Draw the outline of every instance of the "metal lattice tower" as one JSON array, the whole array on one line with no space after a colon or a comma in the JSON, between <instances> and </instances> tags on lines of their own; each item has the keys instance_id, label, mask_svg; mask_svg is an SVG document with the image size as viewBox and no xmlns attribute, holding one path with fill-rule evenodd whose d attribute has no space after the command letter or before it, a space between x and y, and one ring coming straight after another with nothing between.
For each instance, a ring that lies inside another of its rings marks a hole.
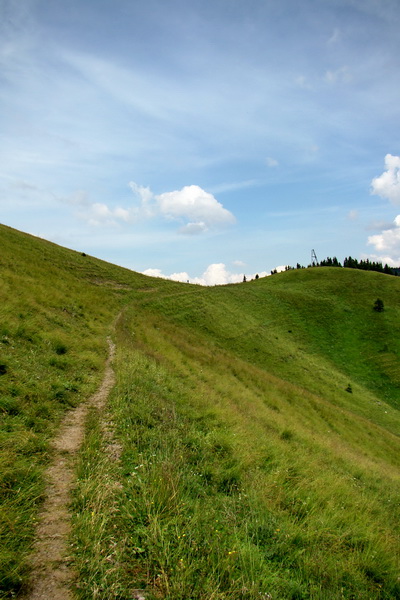
<instances>
[{"instance_id":1,"label":"metal lattice tower","mask_svg":"<svg viewBox=\"0 0 400 600\"><path fill-rule=\"evenodd\" d=\"M318 260L314 249L312 249L311 254L311 262L312 266L317 266L318 264Z\"/></svg>"}]
</instances>

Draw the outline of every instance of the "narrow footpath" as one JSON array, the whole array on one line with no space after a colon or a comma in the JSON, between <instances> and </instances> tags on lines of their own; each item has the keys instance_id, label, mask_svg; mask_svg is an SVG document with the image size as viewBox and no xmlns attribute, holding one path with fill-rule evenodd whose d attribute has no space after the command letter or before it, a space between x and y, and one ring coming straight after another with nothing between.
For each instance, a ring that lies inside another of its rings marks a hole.
<instances>
[{"instance_id":1,"label":"narrow footpath","mask_svg":"<svg viewBox=\"0 0 400 600\"><path fill-rule=\"evenodd\" d=\"M46 474L46 498L39 518L32 560L32 579L30 592L23 597L27 600L72 600L73 596L70 590L70 586L74 579L74 573L70 565L71 559L68 555L68 540L71 529L71 517L68 509L71 499L71 492L73 488L76 457L84 438L86 414L91 407L102 408L105 404L109 394L115 382L114 372L111 365L115 350L114 343L109 339L109 354L106 364L103 381L99 389L90 399L68 413L62 423L58 434L52 443L54 454L53 460Z\"/></svg>"}]
</instances>

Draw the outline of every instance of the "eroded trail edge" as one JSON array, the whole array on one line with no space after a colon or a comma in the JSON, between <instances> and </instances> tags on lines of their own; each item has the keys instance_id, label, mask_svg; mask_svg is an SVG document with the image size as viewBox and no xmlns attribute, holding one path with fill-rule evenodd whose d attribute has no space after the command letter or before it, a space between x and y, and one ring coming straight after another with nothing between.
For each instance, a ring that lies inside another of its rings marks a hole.
<instances>
[{"instance_id":1,"label":"eroded trail edge","mask_svg":"<svg viewBox=\"0 0 400 600\"><path fill-rule=\"evenodd\" d=\"M111 389L115 382L115 378L112 363L115 351L115 347L112 341L108 338L109 354L102 383L97 392L87 401L68 413L62 423L58 434L52 443L54 458L46 474L47 483L46 488L46 498L39 518L32 560L32 579L30 592L24 597L30 600L72 600L73 597L70 588L74 575L68 555L68 540L71 528L71 520L68 508L70 502L74 479L75 457L81 446L84 437L86 414L91 407L102 408L105 404Z\"/></svg>"}]
</instances>

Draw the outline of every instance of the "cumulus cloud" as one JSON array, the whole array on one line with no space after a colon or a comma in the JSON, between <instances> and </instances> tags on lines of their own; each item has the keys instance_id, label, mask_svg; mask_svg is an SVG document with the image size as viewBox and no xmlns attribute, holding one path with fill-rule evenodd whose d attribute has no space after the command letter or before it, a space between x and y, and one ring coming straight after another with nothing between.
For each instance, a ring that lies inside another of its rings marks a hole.
<instances>
[{"instance_id":1,"label":"cumulus cloud","mask_svg":"<svg viewBox=\"0 0 400 600\"><path fill-rule=\"evenodd\" d=\"M387 154L385 157L385 171L379 176L374 178L371 183L371 193L390 200L394 205L400 205L400 157Z\"/></svg>"},{"instance_id":2,"label":"cumulus cloud","mask_svg":"<svg viewBox=\"0 0 400 600\"><path fill-rule=\"evenodd\" d=\"M235 218L231 212L224 208L222 204L218 202L214 196L196 185L189 185L184 187L179 191L166 192L155 197L159 212L167 218L180 221L185 220L189 221L180 229L181 233L191 234L203 232L216 226L231 224L235 223Z\"/></svg>"},{"instance_id":3,"label":"cumulus cloud","mask_svg":"<svg viewBox=\"0 0 400 600\"><path fill-rule=\"evenodd\" d=\"M243 275L239 274L234 274L229 272L226 267L224 263L216 263L208 266L202 277L204 281L204 285L215 285L231 283L237 283L243 280Z\"/></svg>"},{"instance_id":4,"label":"cumulus cloud","mask_svg":"<svg viewBox=\"0 0 400 600\"><path fill-rule=\"evenodd\" d=\"M374 246L378 254L372 258L377 259L383 263L387 263L389 266L396 267L400 266L400 214L395 218L393 227L384 230L379 234L369 236L368 240L368 244Z\"/></svg>"},{"instance_id":5,"label":"cumulus cloud","mask_svg":"<svg viewBox=\"0 0 400 600\"><path fill-rule=\"evenodd\" d=\"M196 235L203 232L207 230L207 225L203 222L192 222L185 225L179 229L179 232L183 234L190 235Z\"/></svg>"},{"instance_id":6,"label":"cumulus cloud","mask_svg":"<svg viewBox=\"0 0 400 600\"><path fill-rule=\"evenodd\" d=\"M393 227L393 221L387 222L389 221L381 220L377 221L377 220L369 223L366 227L367 230L374 231L379 231L387 229L392 229Z\"/></svg>"},{"instance_id":7,"label":"cumulus cloud","mask_svg":"<svg viewBox=\"0 0 400 600\"><path fill-rule=\"evenodd\" d=\"M138 210L140 215L145 218L161 216L167 220L180 222L182 226L178 229L179 233L187 235L195 235L203 233L213 228L234 223L235 219L234 215L224 207L211 193L207 192L197 185L184 186L181 190L177 190L156 195L147 187L143 187L132 181L129 185L139 205Z\"/></svg>"},{"instance_id":8,"label":"cumulus cloud","mask_svg":"<svg viewBox=\"0 0 400 600\"><path fill-rule=\"evenodd\" d=\"M106 225L116 225L126 223L133 223L139 220L161 217L168 221L176 221L182 225L177 232L187 235L197 235L218 227L235 223L236 219L232 213L228 210L210 193L195 185L186 186L179 190L155 195L149 187L144 187L132 181L128 183L134 197L134 203L126 207L119 206L111 207L104 203L91 203L85 192L79 191L63 200L69 204L79 207L78 216L93 226Z\"/></svg>"},{"instance_id":9,"label":"cumulus cloud","mask_svg":"<svg viewBox=\"0 0 400 600\"><path fill-rule=\"evenodd\" d=\"M370 257L394 267L400 266L400 215L398 215L391 224L383 222L374 224L374 229L381 229L380 233L375 234L368 237L368 244L375 247L377 254ZM389 154L385 155L385 170L381 175L372 179L371 184L371 194L379 196L390 201L395 205L400 205L400 157Z\"/></svg>"},{"instance_id":10,"label":"cumulus cloud","mask_svg":"<svg viewBox=\"0 0 400 600\"><path fill-rule=\"evenodd\" d=\"M197 284L205 286L223 285L231 283L237 283L242 282L244 273L233 273L229 271L224 263L214 263L209 265L202 275L199 277L191 277L187 272L175 273L168 275L163 274L160 269L153 269L151 268L143 271L143 274L155 277L161 277L161 278L184 282L188 281L193 284ZM267 272L260 272L258 276L262 277L267 276ZM250 275L246 275L247 279L253 279L255 274Z\"/></svg>"},{"instance_id":11,"label":"cumulus cloud","mask_svg":"<svg viewBox=\"0 0 400 600\"><path fill-rule=\"evenodd\" d=\"M144 271L143 270L143 274L151 277L156 277L168 279L168 277L164 275L160 269L149 268Z\"/></svg>"}]
</instances>

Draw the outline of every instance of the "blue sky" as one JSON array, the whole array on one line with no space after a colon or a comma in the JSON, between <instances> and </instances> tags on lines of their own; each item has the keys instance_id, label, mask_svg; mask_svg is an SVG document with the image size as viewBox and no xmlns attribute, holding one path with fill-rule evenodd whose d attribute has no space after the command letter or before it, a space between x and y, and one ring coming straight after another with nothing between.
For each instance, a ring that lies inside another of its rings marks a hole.
<instances>
[{"instance_id":1,"label":"blue sky","mask_svg":"<svg viewBox=\"0 0 400 600\"><path fill-rule=\"evenodd\" d=\"M211 284L240 280L288 264L309 264L312 248L320 259L330 256L374 257L397 267L400 263L400 10L396 0L97 0L0 0L0 207L2 223L137 271Z\"/></svg>"}]
</instances>

